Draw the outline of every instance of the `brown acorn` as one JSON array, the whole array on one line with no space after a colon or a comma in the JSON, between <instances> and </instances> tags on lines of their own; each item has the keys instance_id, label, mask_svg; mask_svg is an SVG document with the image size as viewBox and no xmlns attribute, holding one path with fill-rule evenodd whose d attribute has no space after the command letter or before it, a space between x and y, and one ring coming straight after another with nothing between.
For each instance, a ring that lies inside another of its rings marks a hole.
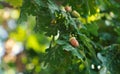
<instances>
[{"instance_id":1,"label":"brown acorn","mask_svg":"<svg viewBox=\"0 0 120 74\"><path fill-rule=\"evenodd\" d=\"M75 37L71 37L70 40L69 40L72 46L77 47L79 46L79 42L77 41Z\"/></svg>"},{"instance_id":2,"label":"brown acorn","mask_svg":"<svg viewBox=\"0 0 120 74\"><path fill-rule=\"evenodd\" d=\"M65 6L65 9L67 12L71 12L72 10L71 6L67 6L69 5Z\"/></svg>"}]
</instances>

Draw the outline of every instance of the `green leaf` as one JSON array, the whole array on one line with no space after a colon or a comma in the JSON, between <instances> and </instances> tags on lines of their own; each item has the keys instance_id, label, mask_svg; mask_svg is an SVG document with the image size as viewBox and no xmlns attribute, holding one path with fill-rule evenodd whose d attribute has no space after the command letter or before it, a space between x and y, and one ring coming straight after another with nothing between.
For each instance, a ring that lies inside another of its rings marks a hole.
<instances>
[{"instance_id":1,"label":"green leaf","mask_svg":"<svg viewBox=\"0 0 120 74\"><path fill-rule=\"evenodd\" d=\"M54 12L59 10L57 4L56 6L54 2L53 4L53 2L49 0L48 6L50 10L51 13L54 14Z\"/></svg>"},{"instance_id":2,"label":"green leaf","mask_svg":"<svg viewBox=\"0 0 120 74\"><path fill-rule=\"evenodd\" d=\"M110 74L106 67L103 67L99 72L99 74Z\"/></svg>"},{"instance_id":3,"label":"green leaf","mask_svg":"<svg viewBox=\"0 0 120 74\"><path fill-rule=\"evenodd\" d=\"M84 52L85 50L86 52L91 58L91 60L94 60L94 63L99 64L100 62L97 57L96 54L95 49L93 47L92 43L90 39L84 35L81 34L80 36L80 40L82 40L83 44L86 48L84 48ZM88 57L87 56L87 58L88 58Z\"/></svg>"},{"instance_id":4,"label":"green leaf","mask_svg":"<svg viewBox=\"0 0 120 74\"><path fill-rule=\"evenodd\" d=\"M77 32L79 32L78 29L78 28L74 19L74 17L73 19L70 15L69 17L69 21L70 25L72 25Z\"/></svg>"},{"instance_id":5,"label":"green leaf","mask_svg":"<svg viewBox=\"0 0 120 74\"><path fill-rule=\"evenodd\" d=\"M48 14L45 14L45 11L39 13L43 15L40 15L36 16L36 22L35 29L34 30L39 33L45 32L49 30L50 29L52 28L49 28L48 30L47 26L51 24L49 24L50 20L50 19L47 18L50 17ZM49 32L51 32L50 30ZM46 19L48 20L45 20Z\"/></svg>"},{"instance_id":6,"label":"green leaf","mask_svg":"<svg viewBox=\"0 0 120 74\"><path fill-rule=\"evenodd\" d=\"M21 13L20 11L21 15L20 13L20 19L19 17L18 23L20 23L24 21L27 21L27 17L30 15L31 15L35 16L38 12L38 10L35 3L33 2L35 1L24 0L23 3L22 7L21 8ZM30 10L33 9L35 10Z\"/></svg>"},{"instance_id":7,"label":"green leaf","mask_svg":"<svg viewBox=\"0 0 120 74\"><path fill-rule=\"evenodd\" d=\"M64 47L63 45L63 49L67 51L71 51L72 53L72 55L76 56L80 59L84 58L83 57L83 55L79 53L78 49L71 46L72 45L66 44Z\"/></svg>"},{"instance_id":8,"label":"green leaf","mask_svg":"<svg viewBox=\"0 0 120 74\"><path fill-rule=\"evenodd\" d=\"M57 40L56 43L60 45L63 45L67 43L63 40Z\"/></svg>"},{"instance_id":9,"label":"green leaf","mask_svg":"<svg viewBox=\"0 0 120 74\"><path fill-rule=\"evenodd\" d=\"M7 2L14 7L21 7L22 5L23 0L11 0L13 1L9 0L3 0Z\"/></svg>"},{"instance_id":10,"label":"green leaf","mask_svg":"<svg viewBox=\"0 0 120 74\"><path fill-rule=\"evenodd\" d=\"M96 23L93 23L86 25L87 29L88 32L95 36L98 36L98 30L99 28L97 24Z\"/></svg>"},{"instance_id":11,"label":"green leaf","mask_svg":"<svg viewBox=\"0 0 120 74\"><path fill-rule=\"evenodd\" d=\"M45 2L44 4L43 0L34 0L36 4L40 7L41 5L41 7L45 7Z\"/></svg>"},{"instance_id":12,"label":"green leaf","mask_svg":"<svg viewBox=\"0 0 120 74\"><path fill-rule=\"evenodd\" d=\"M120 36L120 27L118 27L113 30Z\"/></svg>"},{"instance_id":13,"label":"green leaf","mask_svg":"<svg viewBox=\"0 0 120 74\"><path fill-rule=\"evenodd\" d=\"M84 35L81 35L80 38L85 46L87 47L89 51L93 56L94 58L95 56L95 50L93 48L92 44L90 42L92 41Z\"/></svg>"},{"instance_id":14,"label":"green leaf","mask_svg":"<svg viewBox=\"0 0 120 74\"><path fill-rule=\"evenodd\" d=\"M120 74L120 69L119 71L120 67L120 55L119 57L120 53L120 45L118 44L115 44L108 46L103 49L105 50L100 53L98 53L98 57L102 62L104 67L105 66L108 70L108 72L109 70L111 74Z\"/></svg>"}]
</instances>

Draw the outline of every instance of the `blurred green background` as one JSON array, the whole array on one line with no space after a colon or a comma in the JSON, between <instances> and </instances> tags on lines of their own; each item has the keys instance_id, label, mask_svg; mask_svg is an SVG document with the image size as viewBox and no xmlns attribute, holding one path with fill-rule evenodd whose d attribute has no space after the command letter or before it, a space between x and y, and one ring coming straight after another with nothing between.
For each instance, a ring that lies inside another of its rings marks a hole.
<instances>
[{"instance_id":1,"label":"blurred green background","mask_svg":"<svg viewBox=\"0 0 120 74\"><path fill-rule=\"evenodd\" d=\"M22 0L0 0L0 74L20 74L18 73L22 74L23 71L26 74L36 74L40 72L42 68L42 64L39 62L41 62L43 58L42 56L44 55L45 51L45 50L48 46L50 38L48 38L41 34L36 34L33 30L35 23L35 17L31 16L28 17L28 20L20 24L17 23L17 21L20 15L20 10L19 8L22 4ZM33 70L35 71L32 71Z\"/></svg>"}]
</instances>

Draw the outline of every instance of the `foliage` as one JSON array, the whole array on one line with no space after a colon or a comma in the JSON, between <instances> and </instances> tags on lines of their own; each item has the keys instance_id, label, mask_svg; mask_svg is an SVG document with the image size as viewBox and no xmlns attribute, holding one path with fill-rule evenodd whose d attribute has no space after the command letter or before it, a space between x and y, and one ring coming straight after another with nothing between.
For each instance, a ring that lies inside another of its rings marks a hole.
<instances>
[{"instance_id":1,"label":"foliage","mask_svg":"<svg viewBox=\"0 0 120 74\"><path fill-rule=\"evenodd\" d=\"M40 61L40 63L44 63L44 65L48 67L37 73L41 73L48 74L46 73L53 74L80 74L78 73L87 74L99 74L97 73L104 74L102 73L107 74L108 72L111 74L118 74L120 73L118 69L119 66L120 68L120 58L117 58L116 54L117 55L119 55L119 51L120 35L119 30L120 32L120 21L119 23L120 18L119 11L120 5L119 1L115 0L58 0L29 0L24 0L21 9L21 13L20 18L18 22L25 21L27 20L27 17L31 15L36 17L36 24L34 29L36 33L43 34L48 37L52 38L50 42L49 46L46 50L46 53L41 55L45 57ZM75 47L70 44L69 40L71 37L75 37L79 43L79 47ZM76 11L78 13L68 12L63 8L67 5L68 5L72 7L72 11ZM36 54L38 55L31 55L32 57L34 56L38 56L41 54ZM96 66L94 67L96 68L91 68L92 65ZM111 56L115 57L115 58L111 58ZM100 70L98 67L100 64ZM117 46L115 45L113 44L117 44Z\"/></svg>"},{"instance_id":2,"label":"foliage","mask_svg":"<svg viewBox=\"0 0 120 74\"><path fill-rule=\"evenodd\" d=\"M105 50L100 53L98 53L98 57L100 58L103 63L103 67L105 67L102 69L106 68L105 72L104 70L105 73L101 72L101 74L105 74L110 71L111 74L119 74L120 73L119 69L120 67L119 62L120 64L120 59L119 54L120 56L120 49L119 51L120 47L118 44L114 44L112 45L111 45L107 47L106 47L103 49Z\"/></svg>"},{"instance_id":3,"label":"foliage","mask_svg":"<svg viewBox=\"0 0 120 74\"><path fill-rule=\"evenodd\" d=\"M23 0L11 0L13 1L9 0L4 0L14 7L21 7L22 5Z\"/></svg>"}]
</instances>

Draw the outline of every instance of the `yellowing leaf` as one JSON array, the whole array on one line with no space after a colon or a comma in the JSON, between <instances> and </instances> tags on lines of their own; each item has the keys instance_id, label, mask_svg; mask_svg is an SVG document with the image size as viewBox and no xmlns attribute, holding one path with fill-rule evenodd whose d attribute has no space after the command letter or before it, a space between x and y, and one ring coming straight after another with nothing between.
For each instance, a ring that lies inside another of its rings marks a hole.
<instances>
[{"instance_id":1,"label":"yellowing leaf","mask_svg":"<svg viewBox=\"0 0 120 74\"><path fill-rule=\"evenodd\" d=\"M38 42L37 38L33 35L32 35L28 37L26 46L28 47L26 48L34 48L32 49L36 52L43 52L44 54L46 47L46 45L43 45Z\"/></svg>"},{"instance_id":2,"label":"yellowing leaf","mask_svg":"<svg viewBox=\"0 0 120 74\"><path fill-rule=\"evenodd\" d=\"M22 28L20 26L17 30L17 32L12 32L10 35L11 38L13 38L18 41L24 41L26 37L26 31Z\"/></svg>"},{"instance_id":3,"label":"yellowing leaf","mask_svg":"<svg viewBox=\"0 0 120 74\"><path fill-rule=\"evenodd\" d=\"M33 35L32 35L28 37L27 42L27 46L28 48L32 48L36 51L38 51L40 47L39 48L39 44L35 36Z\"/></svg>"},{"instance_id":4,"label":"yellowing leaf","mask_svg":"<svg viewBox=\"0 0 120 74\"><path fill-rule=\"evenodd\" d=\"M7 2L11 5L15 7L19 7L23 5L22 4L23 0L4 0Z\"/></svg>"}]
</instances>

